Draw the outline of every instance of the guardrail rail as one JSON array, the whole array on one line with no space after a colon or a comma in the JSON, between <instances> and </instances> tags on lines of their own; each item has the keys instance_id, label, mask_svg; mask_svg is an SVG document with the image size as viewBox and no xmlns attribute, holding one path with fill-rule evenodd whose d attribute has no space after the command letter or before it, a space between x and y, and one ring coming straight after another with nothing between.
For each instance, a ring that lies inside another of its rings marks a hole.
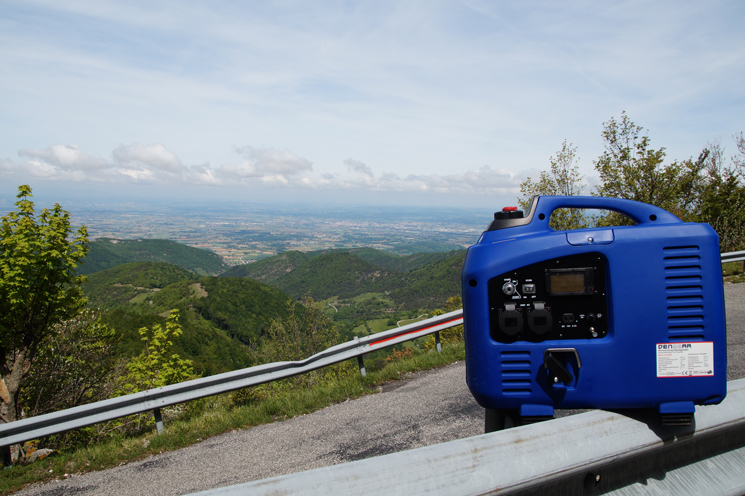
<instances>
[{"instance_id":1,"label":"guardrail rail","mask_svg":"<svg viewBox=\"0 0 745 496\"><path fill-rule=\"evenodd\" d=\"M158 432L162 433L164 428L160 411L161 408L289 377L315 370L347 360L357 358L361 374L366 375L363 358L365 354L435 333L438 351L440 351L439 331L463 324L462 309L452 312L401 327L392 329L337 345L301 361L271 363L193 380L97 402L0 425L0 448L2 452L3 463L6 467L11 465L10 446L30 440L127 416L152 411L155 419Z\"/></svg>"}]
</instances>

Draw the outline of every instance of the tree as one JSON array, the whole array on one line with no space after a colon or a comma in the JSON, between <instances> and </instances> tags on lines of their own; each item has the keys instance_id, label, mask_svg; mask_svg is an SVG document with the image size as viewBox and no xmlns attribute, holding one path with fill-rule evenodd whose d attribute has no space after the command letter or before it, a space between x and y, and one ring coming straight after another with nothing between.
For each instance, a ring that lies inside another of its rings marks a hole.
<instances>
[{"instance_id":1,"label":"tree","mask_svg":"<svg viewBox=\"0 0 745 496\"><path fill-rule=\"evenodd\" d=\"M533 182L530 177L520 185L522 194L525 198L517 199L522 209L526 210L529 205L530 198L535 195L555 195L576 196L581 194L585 186L577 164L576 147L564 140L561 150L554 156L550 157L550 172L542 170L538 182ZM549 221L550 227L559 230L575 229L589 226L589 220L585 212L581 209L557 209L552 215Z\"/></svg>"},{"instance_id":2,"label":"tree","mask_svg":"<svg viewBox=\"0 0 745 496\"><path fill-rule=\"evenodd\" d=\"M702 185L700 191L696 208L698 215L697 221L709 223L719 235L720 249L723 252L737 251L745 248L745 187L740 183L741 171L738 157L732 157L732 166L726 166L724 159L724 150L719 141L707 144L708 155L703 173Z\"/></svg>"},{"instance_id":3,"label":"tree","mask_svg":"<svg viewBox=\"0 0 745 496\"><path fill-rule=\"evenodd\" d=\"M36 358L24 381L21 396L23 410L26 416L36 416L93 402L113 396L125 368L125 360L119 356L117 348L120 337L116 331L101 323L97 312L84 310L72 319L56 324L54 332L41 344ZM74 443L91 443L101 438L101 425L65 432L45 438L43 445L48 448L60 449Z\"/></svg>"},{"instance_id":4,"label":"tree","mask_svg":"<svg viewBox=\"0 0 745 496\"><path fill-rule=\"evenodd\" d=\"M88 251L87 229L83 225L74 233L70 220L70 215L56 203L51 210L44 209L36 217L30 186L23 185L18 188L16 210L2 217L0 248L0 346L0 373L2 381L0 385L0 413L4 421L11 422L17 419L20 413L19 397L25 375L29 372L42 342L54 333L56 324L74 317L86 303L80 287L85 277L77 275L77 268Z\"/></svg>"},{"instance_id":5,"label":"tree","mask_svg":"<svg viewBox=\"0 0 745 496\"><path fill-rule=\"evenodd\" d=\"M741 178L745 178L745 137L741 131L739 136L735 135L733 137L738 151L737 155L732 157L732 161L738 173Z\"/></svg>"},{"instance_id":6,"label":"tree","mask_svg":"<svg viewBox=\"0 0 745 496\"><path fill-rule=\"evenodd\" d=\"M166 326L156 325L150 330L146 327L140 328L139 333L141 338L146 344L145 350L127 364L127 371L120 389L119 394L131 394L137 392L156 388L185 381L195 377L191 361L183 359L177 354L173 353L174 340L178 338L184 332L178 322L179 318L179 310L172 310L166 322Z\"/></svg>"},{"instance_id":7,"label":"tree","mask_svg":"<svg viewBox=\"0 0 745 496\"><path fill-rule=\"evenodd\" d=\"M288 317L281 320L273 320L268 328L261 351L261 360L266 363L277 361L295 361L305 359L330 347L339 343L340 339L338 329L334 327L330 319L324 312L325 307L322 302L316 302L310 297L305 297L299 305L293 300L287 301ZM297 383L304 382L311 387L316 379L321 375L321 371L313 371L296 380Z\"/></svg>"},{"instance_id":8,"label":"tree","mask_svg":"<svg viewBox=\"0 0 745 496\"><path fill-rule=\"evenodd\" d=\"M619 122L612 118L603 124L604 153L595 162L595 169L599 174L601 183L597 188L597 195L602 196L634 200L654 205L669 211L684 220L690 220L695 213L692 208L697 199L701 184L701 174L709 152L705 149L696 160L690 159L680 162L674 161L668 165L664 164L666 154L664 147L657 150L650 148L650 138L642 132L643 128L633 123L623 111ZM630 220L618 214L610 213L604 217L603 224L629 224Z\"/></svg>"},{"instance_id":9,"label":"tree","mask_svg":"<svg viewBox=\"0 0 745 496\"><path fill-rule=\"evenodd\" d=\"M113 394L117 376L121 376L122 360L117 357L117 345L119 338L116 332L100 322L99 314L90 310L84 310L72 319L56 324L55 329L40 346L36 359L24 382L23 393L23 404L27 416L35 416L108 398Z\"/></svg>"}]
</instances>

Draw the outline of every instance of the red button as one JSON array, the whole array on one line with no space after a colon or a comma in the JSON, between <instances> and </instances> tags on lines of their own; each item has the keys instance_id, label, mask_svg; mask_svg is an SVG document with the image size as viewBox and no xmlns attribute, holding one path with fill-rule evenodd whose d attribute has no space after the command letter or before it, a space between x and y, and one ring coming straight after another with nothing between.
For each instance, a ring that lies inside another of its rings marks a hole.
<instances>
[{"instance_id":1,"label":"red button","mask_svg":"<svg viewBox=\"0 0 745 496\"><path fill-rule=\"evenodd\" d=\"M518 209L518 207L514 206L503 207L502 211L517 211Z\"/></svg>"}]
</instances>

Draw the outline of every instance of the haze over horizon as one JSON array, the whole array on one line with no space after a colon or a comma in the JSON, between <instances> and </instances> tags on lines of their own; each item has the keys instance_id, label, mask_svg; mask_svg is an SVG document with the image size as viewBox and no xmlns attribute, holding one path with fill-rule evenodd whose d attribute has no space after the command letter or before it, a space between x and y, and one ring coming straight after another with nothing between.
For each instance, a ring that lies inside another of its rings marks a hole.
<instances>
[{"instance_id":1,"label":"haze over horizon","mask_svg":"<svg viewBox=\"0 0 745 496\"><path fill-rule=\"evenodd\" d=\"M626 111L631 120L649 130L652 148L666 147L669 161L695 157L707 143L720 140L728 156L735 149L731 137L743 131L745 34L741 30L745 5L739 2L575 2L568 6L542 0L509 4L472 0L448 0L393 2L276 2L259 4L224 1L209 2L29 1L21 3L0 0L0 205L11 205L19 184L30 184L39 198L120 200L302 202L344 204L497 207L515 203L521 180L545 170L565 139L578 147L579 165L591 187L596 181L592 161L602 153L602 123Z\"/></svg>"}]
</instances>

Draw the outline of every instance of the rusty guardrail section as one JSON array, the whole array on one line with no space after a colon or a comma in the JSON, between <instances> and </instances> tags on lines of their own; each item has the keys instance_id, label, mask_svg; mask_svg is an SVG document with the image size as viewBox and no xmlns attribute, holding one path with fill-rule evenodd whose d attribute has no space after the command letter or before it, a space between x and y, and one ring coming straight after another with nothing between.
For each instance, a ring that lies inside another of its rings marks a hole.
<instances>
[{"instance_id":1,"label":"rusty guardrail section","mask_svg":"<svg viewBox=\"0 0 745 496\"><path fill-rule=\"evenodd\" d=\"M153 411L159 433L163 431L160 408L190 401L301 374L347 360L357 358L361 373L365 375L363 356L368 353L431 334L436 334L437 347L439 352L439 331L462 324L462 309L446 314L337 345L301 361L271 363L184 382L85 405L0 425L0 446L5 467L10 465L10 446L34 439L130 415Z\"/></svg>"},{"instance_id":2,"label":"rusty guardrail section","mask_svg":"<svg viewBox=\"0 0 745 496\"><path fill-rule=\"evenodd\" d=\"M745 379L728 382L727 398L719 405L697 407L694 426L661 426L656 412L634 411L611 412L599 410L397 453L196 493L201 496L275 495L280 494L289 496L347 494L411 496L429 494L460 496L473 495L557 494L588 495L604 494L625 495L643 494L699 496L703 494L742 495L745 491Z\"/></svg>"}]
</instances>

